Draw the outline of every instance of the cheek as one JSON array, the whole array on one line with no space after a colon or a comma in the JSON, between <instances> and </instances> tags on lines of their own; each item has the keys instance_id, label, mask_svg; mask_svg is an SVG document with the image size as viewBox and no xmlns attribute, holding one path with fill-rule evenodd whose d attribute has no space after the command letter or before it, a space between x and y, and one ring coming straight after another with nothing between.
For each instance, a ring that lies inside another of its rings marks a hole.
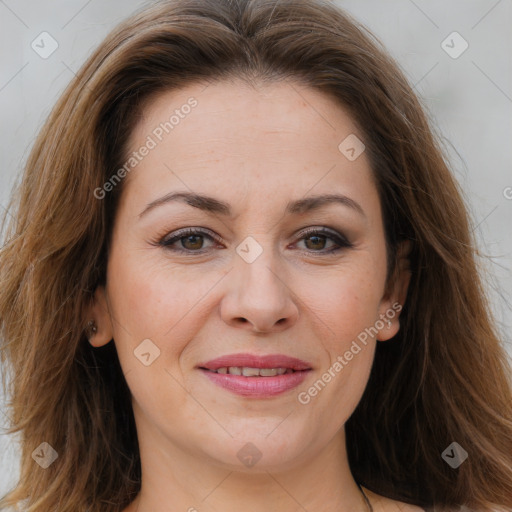
<instances>
[{"instance_id":1,"label":"cheek","mask_svg":"<svg viewBox=\"0 0 512 512\"><path fill-rule=\"evenodd\" d=\"M155 277L145 265L131 264L129 259L112 266L113 270L109 284L114 311L117 316L116 320L126 331L118 333L123 337L128 331L133 342L158 335L162 329L160 316L165 303L168 307L168 311L175 311L179 304L175 298L177 294L173 289L169 287L169 283Z\"/></svg>"},{"instance_id":2,"label":"cheek","mask_svg":"<svg viewBox=\"0 0 512 512\"><path fill-rule=\"evenodd\" d=\"M359 263L349 262L345 265L340 265L338 269L320 277L316 275L313 280L311 276L302 275L298 277L294 288L299 287L303 290L300 295L308 309L314 313L313 317L321 320L318 324L324 334L318 336L328 351L345 351L347 346L365 329L373 325L378 317L378 309L381 297L381 289L383 280L378 267L365 264L365 259L371 259L361 257Z\"/></svg>"},{"instance_id":3,"label":"cheek","mask_svg":"<svg viewBox=\"0 0 512 512\"><path fill-rule=\"evenodd\" d=\"M108 286L107 288L113 320L113 335L120 362L126 375L131 372L138 376L143 369L153 369L161 363L162 348L161 335L172 327L171 319L178 313L180 305L176 291L169 287L169 283L159 278L152 269L150 261L142 261L135 251L125 251L122 256L120 251L114 251L109 262ZM138 347L149 338L155 347L148 345L153 350L152 357L158 356L152 364L147 368L136 357ZM162 313L165 309L167 313L165 318Z\"/></svg>"},{"instance_id":4,"label":"cheek","mask_svg":"<svg viewBox=\"0 0 512 512\"><path fill-rule=\"evenodd\" d=\"M373 361L375 342L371 328L378 318L378 310L383 280L381 265L376 265L368 252L340 265L339 269L324 278L314 278L315 286L311 286L311 277L300 276L301 295L304 299L305 305L313 313L311 317L315 325L315 342L321 346L325 355L316 380L309 389L301 388L303 402L314 403L318 415L325 414L325 418L336 418L336 428L342 425L354 410L360 400L368 381ZM304 293L308 288L312 293Z\"/></svg>"},{"instance_id":5,"label":"cheek","mask_svg":"<svg viewBox=\"0 0 512 512\"><path fill-rule=\"evenodd\" d=\"M134 406L144 410L147 415L154 416L160 414L162 402L172 403L174 407L182 407L186 401L181 385L183 378L176 363L193 333L194 324L190 322L190 311L204 293L199 289L195 290L188 287L178 273L167 270L157 265L148 257L138 259L135 250L132 256L125 258L116 258L113 253L109 270L108 292L112 311L115 343L121 366L134 401ZM143 362L145 353L149 353L148 366ZM189 291L183 294L184 289Z\"/></svg>"},{"instance_id":6,"label":"cheek","mask_svg":"<svg viewBox=\"0 0 512 512\"><path fill-rule=\"evenodd\" d=\"M321 319L315 326L322 331L316 333L315 342L321 345L325 355L314 381L309 384L310 388L301 388L303 394L299 396L300 404L313 404L316 418L324 418L325 424L335 431L343 425L356 408L367 385L372 366L376 343L370 329L378 318L379 295L373 274L358 273L354 271L350 273L340 273L339 278L326 281L323 293L312 294L309 298L308 308L316 307L313 317ZM318 309L320 304L324 305L323 310Z\"/></svg>"},{"instance_id":7,"label":"cheek","mask_svg":"<svg viewBox=\"0 0 512 512\"><path fill-rule=\"evenodd\" d=\"M200 297L201 279L193 283L184 280L180 271L156 262L158 255L133 250L127 258L122 258L113 256L109 276L109 289L114 311L118 318L120 324L124 323L132 338L161 337L172 328L183 314L192 308L194 301Z\"/></svg>"},{"instance_id":8,"label":"cheek","mask_svg":"<svg viewBox=\"0 0 512 512\"><path fill-rule=\"evenodd\" d=\"M205 271L171 263L158 254L132 250L131 256L124 258L117 258L113 253L109 273L108 291L114 318L114 337L121 362L125 368L138 365L138 361L134 361L133 352L143 340L150 339L160 349L160 356L154 364L165 368L174 367L189 342L201 328L206 316L205 306L213 296L212 290L222 276L218 271Z\"/></svg>"}]
</instances>

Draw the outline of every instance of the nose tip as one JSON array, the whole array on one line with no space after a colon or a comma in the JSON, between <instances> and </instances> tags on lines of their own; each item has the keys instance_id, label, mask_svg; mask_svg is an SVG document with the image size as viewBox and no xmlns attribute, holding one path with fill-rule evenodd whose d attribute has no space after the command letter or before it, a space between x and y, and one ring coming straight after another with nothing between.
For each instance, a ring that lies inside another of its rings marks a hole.
<instances>
[{"instance_id":1,"label":"nose tip","mask_svg":"<svg viewBox=\"0 0 512 512\"><path fill-rule=\"evenodd\" d=\"M297 320L299 313L297 306L292 298L294 294L284 280L268 266L266 260L258 260L250 264L243 262L240 269L232 274L231 288L224 298L221 305L221 314L225 322L234 326L247 328L249 325L254 334L263 334L288 328Z\"/></svg>"}]
</instances>

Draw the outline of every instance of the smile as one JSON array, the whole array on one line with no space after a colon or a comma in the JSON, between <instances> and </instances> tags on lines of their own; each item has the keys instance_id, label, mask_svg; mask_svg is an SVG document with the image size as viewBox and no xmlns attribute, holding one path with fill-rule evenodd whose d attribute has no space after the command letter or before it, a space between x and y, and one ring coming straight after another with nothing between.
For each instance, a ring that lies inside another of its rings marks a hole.
<instances>
[{"instance_id":1,"label":"smile","mask_svg":"<svg viewBox=\"0 0 512 512\"><path fill-rule=\"evenodd\" d=\"M222 367L215 370L208 370L220 374L241 375L247 377L272 377L277 375L281 375L289 373L293 373L295 370L288 368L263 368L241 367Z\"/></svg>"}]
</instances>

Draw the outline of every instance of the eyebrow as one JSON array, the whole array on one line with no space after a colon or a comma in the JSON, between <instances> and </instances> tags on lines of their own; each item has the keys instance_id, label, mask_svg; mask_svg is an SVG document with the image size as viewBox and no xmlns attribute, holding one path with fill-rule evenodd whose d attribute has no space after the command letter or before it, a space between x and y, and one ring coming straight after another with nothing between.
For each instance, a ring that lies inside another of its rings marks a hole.
<instances>
[{"instance_id":1,"label":"eyebrow","mask_svg":"<svg viewBox=\"0 0 512 512\"><path fill-rule=\"evenodd\" d=\"M150 211L164 204L176 201L180 201L203 211L228 217L232 216L231 208L229 204L209 196L188 192L172 192L164 196L149 203L143 211L139 214L139 218L144 216ZM364 210L356 201L342 194L322 194L291 201L287 205L285 209L285 214L301 214L318 209L329 204L341 204L354 210L364 217L366 217Z\"/></svg>"}]
</instances>

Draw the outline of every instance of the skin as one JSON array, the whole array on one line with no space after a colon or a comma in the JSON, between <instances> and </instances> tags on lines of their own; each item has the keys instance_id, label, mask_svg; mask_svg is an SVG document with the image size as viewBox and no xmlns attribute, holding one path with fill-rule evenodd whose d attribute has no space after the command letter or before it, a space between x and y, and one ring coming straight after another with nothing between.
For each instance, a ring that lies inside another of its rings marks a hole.
<instances>
[{"instance_id":1,"label":"skin","mask_svg":"<svg viewBox=\"0 0 512 512\"><path fill-rule=\"evenodd\" d=\"M289 81L251 87L236 81L209 84L196 84L160 94L149 102L129 141L130 152L140 148L154 129L193 96L199 103L127 176L116 216L105 288L99 286L89 313L99 327L90 344L97 347L114 340L131 394L140 447L143 474L141 492L124 512L175 511L220 511L367 511L367 506L351 474L346 455L344 424L356 407L367 384L377 342L391 339L399 330L399 315L361 346L362 350L306 405L298 402L298 393L306 390L346 352L363 329L373 326L396 302L404 304L409 278L406 246L399 251L401 273L387 294L385 238L379 198L365 153L350 162L337 147L350 133L364 139L345 110L323 94ZM211 383L195 365L222 355L243 352L290 355L308 361L312 368L303 385L271 399L243 398ZM205 212L179 201L160 205L139 216L149 203L173 191L202 193L231 204L233 218ZM283 215L287 201L335 191L359 203L365 215L338 203L302 214ZM173 244L190 254L177 253L156 243L167 235L185 227L205 228L218 235L220 243L205 236L187 242L186 236ZM300 235L304 228L326 226L337 231L354 245L329 255L328 250L337 246L335 239ZM384 498L366 490L375 511L419 511L419 508ZM247 236L253 236L264 252L250 264L236 253L236 248ZM160 356L146 367L133 353L144 339L149 339L160 349ZM252 467L246 467L236 455L249 441L258 448L262 458Z\"/></svg>"}]
</instances>

